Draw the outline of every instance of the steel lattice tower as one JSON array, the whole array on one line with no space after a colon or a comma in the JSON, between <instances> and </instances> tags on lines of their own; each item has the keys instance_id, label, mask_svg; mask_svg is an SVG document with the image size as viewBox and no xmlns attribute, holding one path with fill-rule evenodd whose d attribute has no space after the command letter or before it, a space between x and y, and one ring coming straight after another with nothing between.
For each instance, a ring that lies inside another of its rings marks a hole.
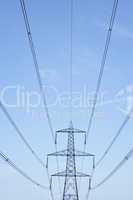
<instances>
[{"instance_id":1,"label":"steel lattice tower","mask_svg":"<svg viewBox=\"0 0 133 200\"><path fill-rule=\"evenodd\" d=\"M75 153L75 149L74 136L74 131L72 122L71 121L70 127L68 131L68 138L67 155L66 171L65 182L64 187L63 200L69 200L67 199L73 200L77 200L79 199L78 194L77 181L76 174L76 170L75 155L74 157Z\"/></svg>"},{"instance_id":2,"label":"steel lattice tower","mask_svg":"<svg viewBox=\"0 0 133 200\"><path fill-rule=\"evenodd\" d=\"M84 134L85 138L85 142L86 140L86 132L78 129L74 129L73 124L71 120L69 127L69 128L56 131L56 136L55 143L57 143L57 135L60 133L64 133L68 134L68 136L67 149L62 151L57 152L50 154L48 154L46 167L48 168L48 158L51 156L65 156L67 157L66 162L66 170L62 172L58 172L58 173L52 175L52 177L57 177L55 176L65 177L64 187L63 194L63 200L79 200L78 190L77 181L77 177L88 177L90 180L90 176L91 175L80 172L77 172L76 166L76 162L75 158L80 156L81 157L88 156L93 158L93 169L95 166L95 156L92 154L75 150L75 134L82 133L80 134ZM51 179L51 186L52 184L52 178Z\"/></svg>"}]
</instances>

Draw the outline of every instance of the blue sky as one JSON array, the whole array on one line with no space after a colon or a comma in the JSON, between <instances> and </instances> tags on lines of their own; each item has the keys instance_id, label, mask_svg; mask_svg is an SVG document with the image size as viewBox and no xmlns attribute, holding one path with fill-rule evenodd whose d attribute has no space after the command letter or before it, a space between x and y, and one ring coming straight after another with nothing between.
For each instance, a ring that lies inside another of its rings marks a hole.
<instances>
[{"instance_id":1,"label":"blue sky","mask_svg":"<svg viewBox=\"0 0 133 200\"><path fill-rule=\"evenodd\" d=\"M37 52L43 82L47 89L46 91L48 104L54 104L49 107L50 114L52 119L54 131L68 126L70 118L68 106L64 106L63 99L69 92L69 74L70 68L69 64L70 44L70 0L60 0L54 1L50 0L38 1L27 0L27 4L30 22L32 28L33 36ZM127 1L119 1L119 5L109 51L109 55L107 61L102 82L100 94L94 122L88 142L88 151L95 154L98 159L113 137L120 126L128 108L133 100L132 56L133 48L133 31L132 22L133 14L132 10L133 6L133 2L129 0ZM86 130L90 111L90 106L86 104L87 100L86 96L94 93L108 26L112 8L113 0L109 1L102 0L98 1L78 0L74 0L73 57L73 88L75 102L73 111L73 118L74 126L81 129ZM7 90L4 96L5 103L10 105L16 103L16 89L20 91L20 95L24 94L26 102L29 94L39 91L32 59L29 48L24 24L20 7L19 0L9 1L6 0L1 3L0 10L0 53L1 57L0 62L0 99L4 88L11 86L12 88ZM7 108L17 123L26 138L41 157L45 161L47 153L55 151L46 118L41 105L31 108L27 112L27 103L23 105ZM0 116L1 123L0 127L1 133L0 148L6 154L19 166L23 169L30 175L42 183L47 185L46 171L40 167L36 161L25 147L8 121L1 111ZM48 191L44 192L33 186L22 178L12 169L2 161L0 161L0 186L1 198L4 200L30 199L35 200L50 199ZM91 198L101 200L104 198L109 200L114 199L129 200L133 200L133 193L131 188L133 183L132 167L133 161L132 159L105 185L92 193ZM95 175L94 183L99 182L122 159L132 146L133 137L131 132L133 127L132 117L119 139L112 149L109 155L100 166ZM59 149L64 149L66 144L64 136L60 136L59 141ZM54 158L50 163L50 173L56 172L56 164ZM78 149L83 148L81 137L75 139ZM83 180L80 194L83 199L85 195L84 186L87 182ZM54 180L55 185L54 189L56 197L55 199L59 199L58 193L57 180ZM91 163L86 159L85 166L85 172L89 167ZM34 96L31 100L33 105L38 100ZM65 167L65 163L62 159L60 164L61 168ZM80 105L79 98L84 100Z\"/></svg>"}]
</instances>

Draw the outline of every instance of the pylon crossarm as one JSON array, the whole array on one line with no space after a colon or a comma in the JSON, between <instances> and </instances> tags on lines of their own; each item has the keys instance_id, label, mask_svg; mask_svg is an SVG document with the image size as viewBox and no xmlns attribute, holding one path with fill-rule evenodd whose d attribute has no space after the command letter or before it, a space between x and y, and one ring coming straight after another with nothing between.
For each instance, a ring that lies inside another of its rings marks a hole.
<instances>
[{"instance_id":1,"label":"pylon crossarm","mask_svg":"<svg viewBox=\"0 0 133 200\"><path fill-rule=\"evenodd\" d=\"M65 128L67 129L62 129L55 132L58 133L67 133L71 132L76 133L81 133L86 134L86 131L84 131L79 129L71 128Z\"/></svg>"},{"instance_id":2,"label":"pylon crossarm","mask_svg":"<svg viewBox=\"0 0 133 200\"><path fill-rule=\"evenodd\" d=\"M80 130L81 129L69 128L65 128L67 129L63 129L56 131L55 138L55 144L57 144L57 138L59 133L65 133L69 134L71 132L75 133L79 133L84 134L85 137L84 142L86 145L86 131Z\"/></svg>"},{"instance_id":3,"label":"pylon crossarm","mask_svg":"<svg viewBox=\"0 0 133 200\"><path fill-rule=\"evenodd\" d=\"M83 173L81 172L77 172L76 175L72 175L71 173L69 174L66 173L66 171L63 171L52 175L50 181L50 189L52 189L53 177L60 177L58 176L63 177L67 177L65 176L70 177L85 177L83 178L87 177L88 178L89 176L90 179L88 180L91 180L91 176L88 174ZM90 185L90 184L89 183L89 185Z\"/></svg>"},{"instance_id":4,"label":"pylon crossarm","mask_svg":"<svg viewBox=\"0 0 133 200\"><path fill-rule=\"evenodd\" d=\"M53 176L50 177L59 177L57 176L63 177L67 177L65 176L70 177L92 177L88 174L87 174L80 172L76 172L76 175L75 175L71 173L72 172L68 173L65 171L61 172L51 175Z\"/></svg>"},{"instance_id":5,"label":"pylon crossarm","mask_svg":"<svg viewBox=\"0 0 133 200\"><path fill-rule=\"evenodd\" d=\"M47 155L48 157L53 156L69 156L68 151L66 150L62 150L64 151L60 151L52 153ZM75 150L75 154L72 155L75 156L82 156L91 157L95 157L95 155L85 152L79 151L80 150Z\"/></svg>"},{"instance_id":6,"label":"pylon crossarm","mask_svg":"<svg viewBox=\"0 0 133 200\"><path fill-rule=\"evenodd\" d=\"M88 178L89 176L89 180L91 180L91 176L88 174L83 173L79 172L77 172L75 176L73 173L73 176L70 172L70 174L65 173L67 172L66 171L60 172L52 175L50 181L50 189L52 189L53 177L60 177L58 176L63 177L70 177L68 178L73 177L77 177L77 178L81 177ZM90 188L90 184L91 184L89 181L89 186Z\"/></svg>"},{"instance_id":7,"label":"pylon crossarm","mask_svg":"<svg viewBox=\"0 0 133 200\"><path fill-rule=\"evenodd\" d=\"M69 155L67 150L63 150L61 151L55 152L47 155L46 168L48 168L49 158L50 157L51 157L54 156L52 157L56 156L54 157L60 156L61 157L65 156L69 156ZM75 154L73 154L73 156L80 157L92 157L93 159L93 168L95 168L95 155L93 154L89 154L91 153L84 152L77 150L75 150Z\"/></svg>"}]
</instances>

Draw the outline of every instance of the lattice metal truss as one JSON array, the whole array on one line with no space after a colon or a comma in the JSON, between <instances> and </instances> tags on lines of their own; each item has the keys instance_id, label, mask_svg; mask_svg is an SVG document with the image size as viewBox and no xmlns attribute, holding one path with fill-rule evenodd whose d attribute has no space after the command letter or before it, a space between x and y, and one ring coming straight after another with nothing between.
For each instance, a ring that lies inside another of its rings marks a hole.
<instances>
[{"instance_id":1,"label":"lattice metal truss","mask_svg":"<svg viewBox=\"0 0 133 200\"><path fill-rule=\"evenodd\" d=\"M75 157L92 157L93 164L93 168L95 168L95 155L88 153L76 150L75 149L75 134L78 133L84 134L85 138L85 142L86 140L86 132L78 129L74 129L73 124L71 120L69 127L69 128L56 131L56 135L55 142L57 145L57 137L59 133L66 133L68 134L68 138L67 149L62 151L60 151L53 153L47 155L47 159L46 168L50 167L49 166L49 157L56 156L61 156L59 157L65 156L67 157L66 164L66 169L65 171L56 173L51 176L51 187L52 185L52 178L55 177L59 177L57 176L63 177L65 178L63 196L63 200L79 200L78 189L77 182L77 178L80 177L87 177L90 181L91 176L88 174L81 172L77 172L76 166L76 162Z\"/></svg>"}]
</instances>

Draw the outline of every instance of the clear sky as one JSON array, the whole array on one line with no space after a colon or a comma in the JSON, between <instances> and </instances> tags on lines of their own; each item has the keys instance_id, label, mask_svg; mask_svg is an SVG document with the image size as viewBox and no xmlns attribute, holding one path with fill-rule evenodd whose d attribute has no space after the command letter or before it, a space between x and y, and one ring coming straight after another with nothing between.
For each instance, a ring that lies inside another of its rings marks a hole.
<instances>
[{"instance_id":1,"label":"clear sky","mask_svg":"<svg viewBox=\"0 0 133 200\"><path fill-rule=\"evenodd\" d=\"M47 121L43 108L39 103L35 92L39 92L39 89L32 59L30 52L26 33L20 6L19 0L9 1L1 1L0 12L0 97L4 102L8 110L17 123L24 135L45 162L47 153L55 152ZM46 87L47 100L53 125L55 131L68 126L70 120L69 109L67 105L66 99L69 93L70 65L69 67L70 44L70 0L41 0L35 1L27 0L26 3L28 10L31 27L36 48L43 82ZM133 63L133 29L132 25L133 13L133 2L130 0L124 1L120 0L107 61L102 82L96 113L88 143L88 151L95 154L97 160L106 148L120 126L133 102L133 71L132 67ZM90 95L94 94L103 50L113 2L113 0L102 0L98 1L80 0L74 0L74 16L73 39L73 94L74 103L73 116L74 127L86 130L88 122L90 110L89 99ZM2 112L0 110L0 128L1 132L0 143L0 149L6 154L20 167L31 176L39 181L44 185L48 185L46 173L26 148ZM49 192L44 192L32 185L20 176L4 162L0 160L0 192L2 200L30 200L28 199L37 200L50 199ZM133 200L133 194L132 188L133 182L133 175L132 171L133 159L131 159L109 182L96 191L92 193L91 200L96 199L101 200L106 199L111 200L124 199ZM132 134L133 124L131 119L118 140L113 147L110 153L98 169L95 175L94 184L97 183L108 174L133 146L133 138ZM51 175L56 172L56 163L54 159L51 159L49 165ZM66 144L66 137L60 136L58 145L60 149L64 149ZM83 149L83 141L81 136L75 138L78 149ZM80 192L81 199L84 199L85 193L85 186L87 182L83 180ZM55 199L60 199L58 193L57 181L55 178L54 185ZM85 171L90 168L91 161L86 160L85 165ZM61 171L65 166L65 162L61 158L60 163ZM24 98L24 104L18 100ZM30 107L29 103L35 106ZM78 166L80 169L80 162Z\"/></svg>"}]
</instances>

